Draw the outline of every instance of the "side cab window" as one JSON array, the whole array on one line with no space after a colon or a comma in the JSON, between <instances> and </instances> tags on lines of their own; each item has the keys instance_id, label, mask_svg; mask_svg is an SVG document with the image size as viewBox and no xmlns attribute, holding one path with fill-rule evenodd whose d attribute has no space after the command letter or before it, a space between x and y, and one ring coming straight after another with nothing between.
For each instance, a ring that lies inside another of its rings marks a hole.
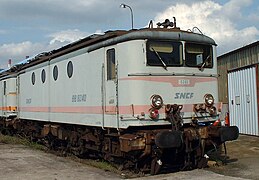
<instances>
[{"instance_id":1,"label":"side cab window","mask_svg":"<svg viewBox=\"0 0 259 180\"><path fill-rule=\"evenodd\" d=\"M115 50L113 47L112 49L108 49L106 52L107 66L107 80L114 80L116 78L115 75Z\"/></svg>"}]
</instances>

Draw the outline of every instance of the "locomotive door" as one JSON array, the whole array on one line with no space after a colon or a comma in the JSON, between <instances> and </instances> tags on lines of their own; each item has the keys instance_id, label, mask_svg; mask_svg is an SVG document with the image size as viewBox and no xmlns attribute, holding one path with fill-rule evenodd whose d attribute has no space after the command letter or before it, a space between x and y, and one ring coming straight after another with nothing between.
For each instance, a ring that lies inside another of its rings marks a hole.
<instances>
[{"instance_id":1,"label":"locomotive door","mask_svg":"<svg viewBox=\"0 0 259 180\"><path fill-rule=\"evenodd\" d=\"M119 128L118 101L118 86L117 69L117 65L116 52L114 47L108 47L110 48L105 48L105 61L103 65L103 116L103 120L102 127L106 126L103 124L107 123L107 125Z\"/></svg>"},{"instance_id":2,"label":"locomotive door","mask_svg":"<svg viewBox=\"0 0 259 180\"><path fill-rule=\"evenodd\" d=\"M105 114L114 114L114 116L117 112L117 95L116 91L117 87L116 66L116 59L115 48L107 48L105 51L105 58L106 60L105 65L106 69L105 78L104 83L105 81L105 106L104 111L105 109Z\"/></svg>"}]
</instances>

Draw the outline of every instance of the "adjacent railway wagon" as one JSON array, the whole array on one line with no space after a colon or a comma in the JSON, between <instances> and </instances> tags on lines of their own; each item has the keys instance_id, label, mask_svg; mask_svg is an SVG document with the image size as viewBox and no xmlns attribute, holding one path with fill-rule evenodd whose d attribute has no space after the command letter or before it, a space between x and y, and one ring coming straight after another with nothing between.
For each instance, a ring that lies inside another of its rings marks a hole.
<instances>
[{"instance_id":1,"label":"adjacent railway wagon","mask_svg":"<svg viewBox=\"0 0 259 180\"><path fill-rule=\"evenodd\" d=\"M218 102L217 83L216 45L214 40L204 35L180 30L174 23L167 21L158 24L164 27L142 29L126 31L109 31L101 35L93 35L55 50L37 55L13 66L9 69L1 72L0 78L1 90L1 133L20 133L34 140L40 140L51 147L72 152L78 155L94 155L119 164L124 168L131 168L145 172L158 173L161 168L170 167L181 169L203 167L206 163L206 153L211 147L215 148L227 141L237 139L239 129L235 126L220 126L219 115L222 103Z\"/></svg>"}]
</instances>

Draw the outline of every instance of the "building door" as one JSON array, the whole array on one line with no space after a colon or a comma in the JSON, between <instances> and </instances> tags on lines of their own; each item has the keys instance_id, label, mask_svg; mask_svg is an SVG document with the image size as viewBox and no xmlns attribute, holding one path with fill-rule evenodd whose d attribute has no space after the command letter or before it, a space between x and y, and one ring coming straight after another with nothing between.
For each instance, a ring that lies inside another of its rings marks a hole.
<instances>
[{"instance_id":1,"label":"building door","mask_svg":"<svg viewBox=\"0 0 259 180\"><path fill-rule=\"evenodd\" d=\"M256 76L257 66L252 66L240 69L228 72L228 84L229 104L230 124L238 126L240 133L244 134L253 135L259 136L259 130L258 132L259 127L258 122L258 110L257 87L257 80Z\"/></svg>"}]
</instances>

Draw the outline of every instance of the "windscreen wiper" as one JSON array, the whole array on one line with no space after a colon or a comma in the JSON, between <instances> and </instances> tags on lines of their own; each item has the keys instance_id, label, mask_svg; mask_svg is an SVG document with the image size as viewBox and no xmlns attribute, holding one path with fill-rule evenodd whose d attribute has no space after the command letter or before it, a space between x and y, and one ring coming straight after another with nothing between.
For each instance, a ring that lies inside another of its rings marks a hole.
<instances>
[{"instance_id":1,"label":"windscreen wiper","mask_svg":"<svg viewBox=\"0 0 259 180\"><path fill-rule=\"evenodd\" d=\"M210 59L210 55L207 56L207 57L203 62L199 68L200 71L203 71L204 70L204 66L205 66L207 61Z\"/></svg>"},{"instance_id":2,"label":"windscreen wiper","mask_svg":"<svg viewBox=\"0 0 259 180\"><path fill-rule=\"evenodd\" d=\"M167 66L161 57L156 50L152 47L153 52L154 51L158 58L161 62L163 66L164 69L167 70Z\"/></svg>"}]
</instances>

